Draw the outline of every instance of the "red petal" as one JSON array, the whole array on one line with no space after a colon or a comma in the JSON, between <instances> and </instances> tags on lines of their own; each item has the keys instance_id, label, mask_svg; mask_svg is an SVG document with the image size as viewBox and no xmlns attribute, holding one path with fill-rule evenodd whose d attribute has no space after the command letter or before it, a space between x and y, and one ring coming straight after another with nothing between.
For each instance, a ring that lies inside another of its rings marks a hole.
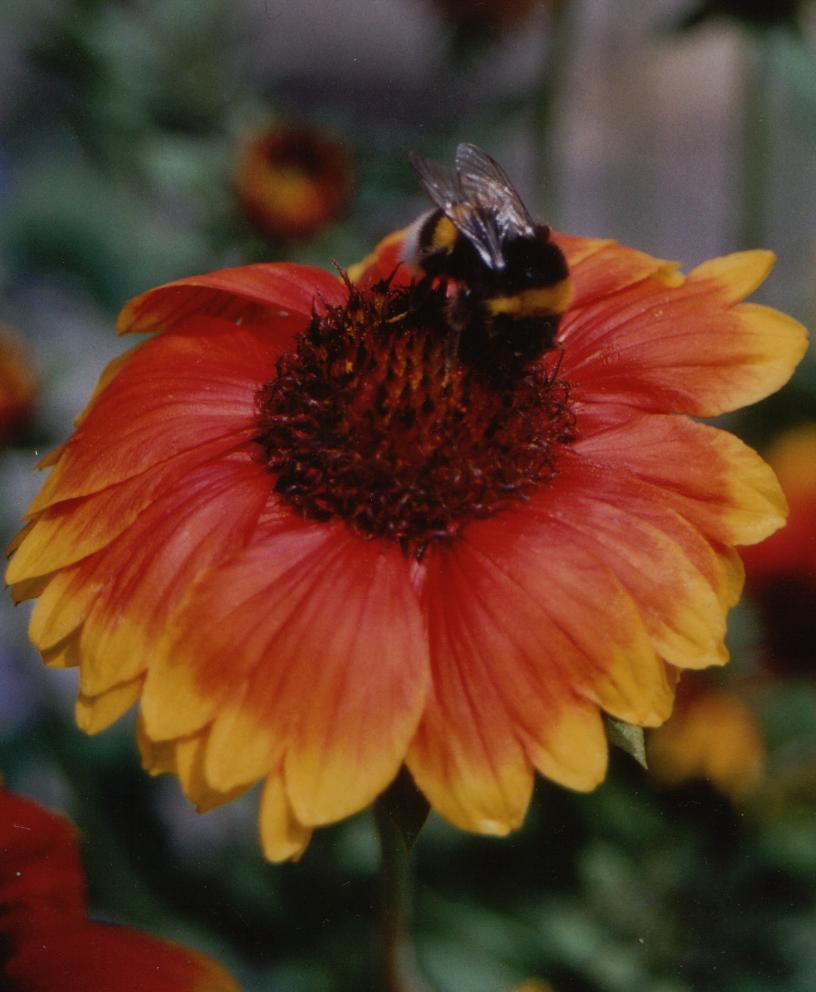
<instances>
[{"instance_id":1,"label":"red petal","mask_svg":"<svg viewBox=\"0 0 816 992\"><path fill-rule=\"evenodd\" d=\"M137 350L92 405L30 509L33 514L56 502L88 495L133 477L164 460L221 438L245 439L253 430L256 389L275 374L275 362L291 331L289 323L239 329L222 321L201 318L181 332L152 339Z\"/></svg>"},{"instance_id":2,"label":"red petal","mask_svg":"<svg viewBox=\"0 0 816 992\"><path fill-rule=\"evenodd\" d=\"M440 812L462 828L500 833L515 827L523 815L530 788L529 762L554 779L576 788L591 788L604 776L606 748L597 709L601 706L620 718L639 723L659 723L669 712L673 690L664 667L655 654L637 603L603 557L559 520L542 523L536 514L524 508L470 526L455 547L430 559L425 590L431 637L432 692L408 762L419 785ZM552 487L554 503L567 507L579 488L560 478Z\"/></svg>"},{"instance_id":3,"label":"red petal","mask_svg":"<svg viewBox=\"0 0 816 992\"><path fill-rule=\"evenodd\" d=\"M742 585L742 571L734 559L725 557L674 509L656 500L652 488L628 476L587 465L562 463L560 483L568 483L572 494L568 502L545 489L531 500L530 508L542 525L568 529L572 539L602 562L622 582L637 606L659 656L678 667L699 667L726 662L728 656L723 643L726 610L737 601Z\"/></svg>"},{"instance_id":4,"label":"red petal","mask_svg":"<svg viewBox=\"0 0 816 992\"><path fill-rule=\"evenodd\" d=\"M144 513L116 544L100 553L100 560L91 580L102 587L84 623L80 643L82 662L81 684L83 692L96 694L119 682L130 681L146 668L169 615L198 575L231 555L248 542L269 496L270 481L264 467L248 459L237 459L202 467Z\"/></svg>"},{"instance_id":5,"label":"red petal","mask_svg":"<svg viewBox=\"0 0 816 992\"><path fill-rule=\"evenodd\" d=\"M507 629L507 617L514 618L506 636L524 638L534 658L536 650L547 673L547 686L582 696L625 721L647 724L660 722L670 711L672 692L645 627L638 606L607 562L590 552L561 521L541 521L523 507L471 526L461 544L464 576L471 568L479 580L475 588L489 613ZM580 488L564 475L548 488L553 502L568 507L573 493L580 494ZM497 670L502 671L502 654L495 650Z\"/></svg>"},{"instance_id":6,"label":"red petal","mask_svg":"<svg viewBox=\"0 0 816 992\"><path fill-rule=\"evenodd\" d=\"M77 853L74 829L68 821L23 797L15 795L0 787L0 944L7 940L11 946L33 930L59 922L69 926L85 918L85 882Z\"/></svg>"},{"instance_id":7,"label":"red petal","mask_svg":"<svg viewBox=\"0 0 816 992\"><path fill-rule=\"evenodd\" d=\"M427 686L427 645L418 604L409 582L408 565L398 548L357 539L341 524L313 525L287 515L270 524L266 534L225 566L213 570L192 589L158 649L157 663L150 667L143 704L147 735L158 740L194 733L213 719L205 772L213 787L223 790L276 768L283 757L287 793L298 821L308 826L333 821L364 807L396 774L418 721Z\"/></svg>"},{"instance_id":8,"label":"red petal","mask_svg":"<svg viewBox=\"0 0 816 992\"><path fill-rule=\"evenodd\" d=\"M677 264L658 259L610 240L591 239L555 232L553 239L565 253L570 270L574 291L569 310L571 314L584 308L595 306L605 298L651 279L655 285L672 286L682 283L683 278L677 271Z\"/></svg>"},{"instance_id":9,"label":"red petal","mask_svg":"<svg viewBox=\"0 0 816 992\"><path fill-rule=\"evenodd\" d=\"M755 543L783 525L785 518L785 501L773 472L756 453L730 433L677 416L635 415L605 430L580 439L572 450L584 460L601 468L607 477L630 474L652 485L653 498L679 513L710 539L726 545Z\"/></svg>"},{"instance_id":10,"label":"red petal","mask_svg":"<svg viewBox=\"0 0 816 992\"><path fill-rule=\"evenodd\" d=\"M262 263L216 271L205 275L184 278L154 289L130 301L121 312L117 324L118 333L168 331L191 317L213 316L235 323L273 320L283 312L309 317L320 304L341 305L347 296L338 278L314 267L289 263Z\"/></svg>"},{"instance_id":11,"label":"red petal","mask_svg":"<svg viewBox=\"0 0 816 992\"><path fill-rule=\"evenodd\" d=\"M198 467L224 457L232 450L249 444L249 431L242 437L225 436L191 449L149 468L145 472L85 497L58 502L39 513L28 526L24 539L19 542L6 575L6 582L13 584L40 575L45 575L72 564L94 553L112 542L153 502L175 486Z\"/></svg>"},{"instance_id":12,"label":"red petal","mask_svg":"<svg viewBox=\"0 0 816 992\"><path fill-rule=\"evenodd\" d=\"M86 924L82 926L55 929L33 936L15 949L4 970L7 992L239 992L239 987L231 976L213 960L191 949L127 928L104 924Z\"/></svg>"},{"instance_id":13,"label":"red petal","mask_svg":"<svg viewBox=\"0 0 816 992\"><path fill-rule=\"evenodd\" d=\"M768 308L734 304L741 294L751 289L768 269L768 252L747 252L700 266L681 286L667 286L664 279L653 277L596 300L588 291L585 306L573 304L563 320L561 338L565 345L562 373L572 386L575 401L621 403L643 409L711 416L754 402L779 388L789 377L806 349L806 332L796 321Z\"/></svg>"},{"instance_id":14,"label":"red petal","mask_svg":"<svg viewBox=\"0 0 816 992\"><path fill-rule=\"evenodd\" d=\"M146 667L153 652L153 644L165 626L168 617L198 573L229 556L248 541L269 495L269 478L263 467L244 456L200 467L188 475L179 485L149 507L115 543L56 577L41 598L32 617L31 637L41 650L49 650L71 635L80 637L76 650L82 661L81 685L84 694L95 696L116 685L134 680Z\"/></svg>"}]
</instances>

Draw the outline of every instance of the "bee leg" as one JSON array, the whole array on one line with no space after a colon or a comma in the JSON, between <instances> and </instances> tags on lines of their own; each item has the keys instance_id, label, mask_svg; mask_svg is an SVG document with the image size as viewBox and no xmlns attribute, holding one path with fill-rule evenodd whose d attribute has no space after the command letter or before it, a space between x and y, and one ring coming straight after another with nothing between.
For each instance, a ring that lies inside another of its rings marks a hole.
<instances>
[{"instance_id":1,"label":"bee leg","mask_svg":"<svg viewBox=\"0 0 816 992\"><path fill-rule=\"evenodd\" d=\"M453 367L458 359L461 336L461 329L451 326L447 337L445 349L445 356L446 368L449 369Z\"/></svg>"},{"instance_id":2,"label":"bee leg","mask_svg":"<svg viewBox=\"0 0 816 992\"><path fill-rule=\"evenodd\" d=\"M449 331L446 346L446 360L449 367L460 358L460 347L462 332L469 326L474 314L474 302L469 291L461 287L448 301L445 308L445 316Z\"/></svg>"}]
</instances>

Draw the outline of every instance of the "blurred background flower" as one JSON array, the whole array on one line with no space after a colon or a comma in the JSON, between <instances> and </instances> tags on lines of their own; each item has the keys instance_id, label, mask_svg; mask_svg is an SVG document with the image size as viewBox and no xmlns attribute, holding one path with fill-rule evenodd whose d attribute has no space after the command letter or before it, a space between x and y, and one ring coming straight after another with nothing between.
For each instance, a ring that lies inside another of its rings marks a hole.
<instances>
[{"instance_id":1,"label":"blurred background flower","mask_svg":"<svg viewBox=\"0 0 816 992\"><path fill-rule=\"evenodd\" d=\"M759 613L763 661L772 672L791 676L816 677L816 424L800 425L777 438L767 454L780 480L789 503L789 517L787 527L762 546L747 550L745 555L747 590Z\"/></svg>"},{"instance_id":2,"label":"blurred background flower","mask_svg":"<svg viewBox=\"0 0 816 992\"><path fill-rule=\"evenodd\" d=\"M216 962L195 951L125 927L89 921L86 914L85 884L76 847L77 837L69 822L26 799L0 787L0 978L5 992L78 992L89 988L102 992L239 992L237 984Z\"/></svg>"},{"instance_id":3,"label":"blurred background flower","mask_svg":"<svg viewBox=\"0 0 816 992\"><path fill-rule=\"evenodd\" d=\"M0 443L7 443L12 436L25 426L32 414L36 391L36 376L29 357L18 336L11 328L0 325Z\"/></svg>"},{"instance_id":4,"label":"blurred background flower","mask_svg":"<svg viewBox=\"0 0 816 992\"><path fill-rule=\"evenodd\" d=\"M475 140L504 163L527 202L563 229L627 242L688 265L738 249L768 247L780 259L760 298L814 326L816 247L814 4L803 2L796 11L798 31L736 31L733 18L709 17L692 33L665 30L697 5L690 0L572 0L558 11L540 4L456 61L448 21L430 0L347 0L339 9L320 0L13 0L0 8L0 319L17 329L40 381L38 398L25 431L7 444L0 465L0 524L8 541L40 483L33 466L65 437L104 365L125 347L111 332L116 313L129 297L175 277L261 260L351 264L382 236L428 207L406 161L409 149L449 162L457 140ZM500 843L455 832L432 816L414 849L418 895L414 916L420 962L438 987L497 992L542 974L558 989L593 992L811 992L816 965L816 849L812 836L816 795L816 690L806 661L801 679L774 674L747 696L766 745L766 776L760 788L738 808L703 781L660 790L626 755L615 755L607 782L589 797L539 784L523 829ZM74 672L44 671L26 636L27 608L0 607L0 762L11 785L70 814L82 831L93 919L113 919L213 950L249 991L357 992L371 984L377 891L375 836L366 814L320 832L299 864L275 869L262 863L255 838L255 794L197 818L170 779L145 777L132 744L132 717L89 740L73 726ZM315 128L343 140L354 163L355 188L346 213L307 239L284 246L255 231L235 206L235 163L245 139L272 120ZM810 356L779 398L731 418L727 426L764 450L787 428L816 417L816 369ZM732 616L729 639L733 657L723 679L759 677L766 650L758 599L747 598Z\"/></svg>"},{"instance_id":5,"label":"blurred background flower","mask_svg":"<svg viewBox=\"0 0 816 992\"><path fill-rule=\"evenodd\" d=\"M315 235L346 208L351 194L352 174L350 158L344 142L314 128L281 125L269 127L249 136L239 150L235 176L235 188L240 203L248 217L269 238L285 241L306 239Z\"/></svg>"},{"instance_id":6,"label":"blurred background flower","mask_svg":"<svg viewBox=\"0 0 816 992\"><path fill-rule=\"evenodd\" d=\"M665 724L650 733L648 744L649 771L657 781L672 786L699 780L707 781L724 795L738 802L758 786L764 770L765 754L763 735L757 716L736 690L707 684L704 677L691 675L683 679L672 715Z\"/></svg>"}]
</instances>

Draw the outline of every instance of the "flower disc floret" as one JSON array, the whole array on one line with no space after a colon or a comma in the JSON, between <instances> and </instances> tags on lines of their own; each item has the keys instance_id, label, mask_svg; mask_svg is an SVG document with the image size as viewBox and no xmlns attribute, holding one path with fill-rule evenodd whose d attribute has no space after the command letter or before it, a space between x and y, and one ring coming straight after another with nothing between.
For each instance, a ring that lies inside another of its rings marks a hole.
<instances>
[{"instance_id":1,"label":"flower disc floret","mask_svg":"<svg viewBox=\"0 0 816 992\"><path fill-rule=\"evenodd\" d=\"M567 385L538 363L521 376L497 379L450 357L452 332L445 319L446 290L425 280L396 288L386 279L365 290L348 285L348 301L314 317L292 351L278 359L277 375L258 392L258 437L277 492L299 513L316 520L342 519L360 536L396 541L405 549L421 555L431 541L453 539L471 519L486 518L555 476L557 449L573 440L575 423L570 409Z\"/></svg>"}]
</instances>

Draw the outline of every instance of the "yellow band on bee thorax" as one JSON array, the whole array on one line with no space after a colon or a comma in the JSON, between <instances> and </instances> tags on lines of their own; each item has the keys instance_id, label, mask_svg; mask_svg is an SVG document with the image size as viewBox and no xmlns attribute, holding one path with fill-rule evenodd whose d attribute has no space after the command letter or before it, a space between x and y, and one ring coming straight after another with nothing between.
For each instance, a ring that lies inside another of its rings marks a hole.
<instances>
[{"instance_id":1,"label":"yellow band on bee thorax","mask_svg":"<svg viewBox=\"0 0 816 992\"><path fill-rule=\"evenodd\" d=\"M442 215L437 222L432 231L430 247L434 250L444 249L447 250L452 250L459 236L457 229L450 219Z\"/></svg>"},{"instance_id":2,"label":"yellow band on bee thorax","mask_svg":"<svg viewBox=\"0 0 816 992\"><path fill-rule=\"evenodd\" d=\"M511 314L532 315L538 313L562 314L568 306L573 294L572 281L568 278L549 286L523 290L512 295L492 297L486 301L487 309L492 316L503 314Z\"/></svg>"}]
</instances>

